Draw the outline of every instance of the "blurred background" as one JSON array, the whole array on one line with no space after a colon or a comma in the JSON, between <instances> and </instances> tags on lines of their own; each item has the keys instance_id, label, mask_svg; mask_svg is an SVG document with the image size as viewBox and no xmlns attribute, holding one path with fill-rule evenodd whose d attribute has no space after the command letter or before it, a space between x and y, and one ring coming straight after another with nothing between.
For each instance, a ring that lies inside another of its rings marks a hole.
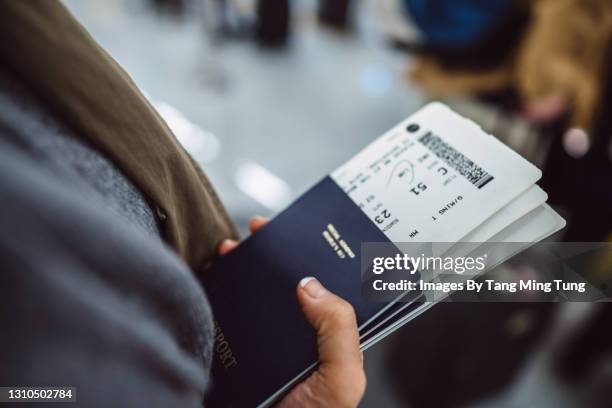
<instances>
[{"instance_id":1,"label":"blurred background","mask_svg":"<svg viewBox=\"0 0 612 408\"><path fill-rule=\"evenodd\" d=\"M117 0L95 1L64 0L66 5L106 50L123 66L212 180L231 215L243 232L251 215L272 216L379 135L431 99L444 101L543 169L542 187L549 193L549 201L569 222L559 239L569 241L610 241L612 237L612 3L608 0L289 0ZM365 359L369 383L362 407L436 406L612 406L612 315L606 305L582 304L462 304L442 303L368 351Z\"/></svg>"}]
</instances>

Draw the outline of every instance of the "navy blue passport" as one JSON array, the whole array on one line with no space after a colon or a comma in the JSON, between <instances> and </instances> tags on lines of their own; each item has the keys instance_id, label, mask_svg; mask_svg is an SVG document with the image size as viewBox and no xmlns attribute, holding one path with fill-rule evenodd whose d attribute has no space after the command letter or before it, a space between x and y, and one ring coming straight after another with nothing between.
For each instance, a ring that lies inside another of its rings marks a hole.
<instances>
[{"instance_id":1,"label":"navy blue passport","mask_svg":"<svg viewBox=\"0 0 612 408\"><path fill-rule=\"evenodd\" d=\"M275 398L316 367L317 355L315 332L304 318L296 298L296 285L305 276L315 276L330 290L353 304L360 327L379 313L387 304L366 301L361 294L361 263L360 254L362 242L390 242L383 233L330 177L326 177L258 232L247 239L231 253L215 262L204 278L203 283L215 316L215 347L211 389L206 401L211 407L253 407L274 402Z\"/></svg>"}]
</instances>

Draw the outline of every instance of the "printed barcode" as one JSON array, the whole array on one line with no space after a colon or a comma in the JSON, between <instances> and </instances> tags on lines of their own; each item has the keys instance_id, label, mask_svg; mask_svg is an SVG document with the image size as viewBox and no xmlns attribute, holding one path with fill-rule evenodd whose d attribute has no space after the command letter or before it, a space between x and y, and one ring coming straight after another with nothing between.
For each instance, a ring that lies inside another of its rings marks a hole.
<instances>
[{"instance_id":1,"label":"printed barcode","mask_svg":"<svg viewBox=\"0 0 612 408\"><path fill-rule=\"evenodd\" d=\"M439 158L458 172L479 189L483 187L495 178L494 177L461 153L445 142L439 137L429 132L427 132L417 140L426 147Z\"/></svg>"}]
</instances>

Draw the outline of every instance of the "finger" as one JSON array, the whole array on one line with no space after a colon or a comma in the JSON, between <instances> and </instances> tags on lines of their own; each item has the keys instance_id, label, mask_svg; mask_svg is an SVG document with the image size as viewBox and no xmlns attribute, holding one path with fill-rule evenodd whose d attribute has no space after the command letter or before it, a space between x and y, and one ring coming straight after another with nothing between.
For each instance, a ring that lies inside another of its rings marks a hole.
<instances>
[{"instance_id":1,"label":"finger","mask_svg":"<svg viewBox=\"0 0 612 408\"><path fill-rule=\"evenodd\" d=\"M298 287L298 299L309 322L317 331L319 343L319 358L321 364L332 363L330 364L341 363L344 367L347 363L361 366L361 353L359 349L359 336L355 314L352 307L349 303L325 289L319 281L311 276L302 280Z\"/></svg>"},{"instance_id":2,"label":"finger","mask_svg":"<svg viewBox=\"0 0 612 408\"><path fill-rule=\"evenodd\" d=\"M361 398L365 389L365 375L363 371L363 365L362 354L359 348L359 336L356 318L353 308L349 303L325 289L321 283L314 278L305 278L300 283L297 290L298 300L301 305L306 318L317 332L319 359L320 364L318 372L327 388L336 388L339 392L335 394L340 396L347 402L358 402Z\"/></svg>"},{"instance_id":3,"label":"finger","mask_svg":"<svg viewBox=\"0 0 612 408\"><path fill-rule=\"evenodd\" d=\"M259 216L254 216L250 221L249 226L249 230L252 234L258 230L268 223L269 220L267 218Z\"/></svg>"},{"instance_id":4,"label":"finger","mask_svg":"<svg viewBox=\"0 0 612 408\"><path fill-rule=\"evenodd\" d=\"M218 246L217 251L220 256L224 256L225 255L237 247L239 243L237 241L229 239L224 239L226 240L221 241ZM268 219L260 216L256 216L251 219L249 225L249 229L252 234L264 226L268 221Z\"/></svg>"},{"instance_id":5,"label":"finger","mask_svg":"<svg viewBox=\"0 0 612 408\"><path fill-rule=\"evenodd\" d=\"M234 249L238 246L238 242L234 240L230 239L223 239L218 246L217 251L220 256L224 256L225 255Z\"/></svg>"}]
</instances>

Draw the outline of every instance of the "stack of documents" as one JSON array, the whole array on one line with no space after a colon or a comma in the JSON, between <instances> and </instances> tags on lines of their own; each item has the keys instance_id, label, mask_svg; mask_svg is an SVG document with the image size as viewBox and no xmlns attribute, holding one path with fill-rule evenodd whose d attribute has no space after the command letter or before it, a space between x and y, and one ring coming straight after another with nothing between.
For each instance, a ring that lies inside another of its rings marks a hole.
<instances>
[{"instance_id":1,"label":"stack of documents","mask_svg":"<svg viewBox=\"0 0 612 408\"><path fill-rule=\"evenodd\" d=\"M315 276L330 290L350 302L354 307L360 328L362 348L366 349L432 306L432 302L416 297L399 296L391 301L373 301L362 295L364 267L361 256L366 243L386 243L401 250L399 243L422 243L433 249L434 254L466 255L488 242L515 243L515 253L563 228L565 221L546 204L547 195L537 184L541 171L474 123L458 115L441 103L431 103L390 130L316 185L231 253L215 263L203 282L215 315L216 325L216 344L213 369L213 388L208 400L214 406L268 406L317 367L316 335L303 316L295 296L295 286L304 276Z\"/></svg>"}]
</instances>

